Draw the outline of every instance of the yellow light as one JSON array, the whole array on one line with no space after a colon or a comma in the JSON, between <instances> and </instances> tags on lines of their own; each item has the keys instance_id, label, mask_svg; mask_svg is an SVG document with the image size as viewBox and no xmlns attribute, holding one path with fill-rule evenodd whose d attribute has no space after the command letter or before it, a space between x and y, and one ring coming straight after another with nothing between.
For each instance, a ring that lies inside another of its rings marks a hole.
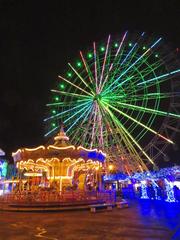
<instances>
[{"instance_id":1,"label":"yellow light","mask_svg":"<svg viewBox=\"0 0 180 240\"><path fill-rule=\"evenodd\" d=\"M57 147L53 145L49 145L47 148L47 149L54 148L52 149L63 150L73 148L71 149L75 150L75 146L73 145L65 147Z\"/></svg>"},{"instance_id":2,"label":"yellow light","mask_svg":"<svg viewBox=\"0 0 180 240\"><path fill-rule=\"evenodd\" d=\"M42 176L42 173L30 172L29 173L27 172L23 174L25 175L23 176L30 176L34 177L38 176Z\"/></svg>"},{"instance_id":3,"label":"yellow light","mask_svg":"<svg viewBox=\"0 0 180 240\"><path fill-rule=\"evenodd\" d=\"M82 159L80 159L76 161L69 165L67 169L67 176L69 176L70 174L69 172L70 168L71 167L80 162L85 161ZM73 173L72 172L74 171L71 171L71 175L72 177Z\"/></svg>"},{"instance_id":4,"label":"yellow light","mask_svg":"<svg viewBox=\"0 0 180 240\"><path fill-rule=\"evenodd\" d=\"M27 181L27 180L20 179L16 180L11 179L13 180L9 179L11 180L4 180L3 182L4 184L9 183L17 183L21 181L24 183L28 182Z\"/></svg>"},{"instance_id":5,"label":"yellow light","mask_svg":"<svg viewBox=\"0 0 180 240\"><path fill-rule=\"evenodd\" d=\"M60 176L51 176L50 178L50 176L46 178L50 179L54 179L58 180L63 179L72 179L74 177L72 176L62 176L58 175Z\"/></svg>"},{"instance_id":6,"label":"yellow light","mask_svg":"<svg viewBox=\"0 0 180 240\"><path fill-rule=\"evenodd\" d=\"M114 166L113 165L109 165L108 167L110 171L113 170Z\"/></svg>"},{"instance_id":7,"label":"yellow light","mask_svg":"<svg viewBox=\"0 0 180 240\"><path fill-rule=\"evenodd\" d=\"M25 148L25 150L30 151L35 151L39 149L45 149L45 148L42 144L41 146L34 148Z\"/></svg>"},{"instance_id":8,"label":"yellow light","mask_svg":"<svg viewBox=\"0 0 180 240\"><path fill-rule=\"evenodd\" d=\"M82 149L89 152L98 151L97 149L87 149L81 146L78 146L77 149L78 150Z\"/></svg>"}]
</instances>

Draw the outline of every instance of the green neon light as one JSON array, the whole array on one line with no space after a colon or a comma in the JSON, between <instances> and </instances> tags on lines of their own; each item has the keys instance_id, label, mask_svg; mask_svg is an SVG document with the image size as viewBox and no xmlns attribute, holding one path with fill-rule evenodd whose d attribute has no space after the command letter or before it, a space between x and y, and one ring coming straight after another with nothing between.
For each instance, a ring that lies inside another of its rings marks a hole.
<instances>
[{"instance_id":1,"label":"green neon light","mask_svg":"<svg viewBox=\"0 0 180 240\"><path fill-rule=\"evenodd\" d=\"M54 123L51 124L53 128L54 127L57 125Z\"/></svg>"},{"instance_id":2,"label":"green neon light","mask_svg":"<svg viewBox=\"0 0 180 240\"><path fill-rule=\"evenodd\" d=\"M100 49L102 53L103 52L105 51L105 47L102 46Z\"/></svg>"},{"instance_id":3,"label":"green neon light","mask_svg":"<svg viewBox=\"0 0 180 240\"><path fill-rule=\"evenodd\" d=\"M78 62L76 63L77 67L81 67L82 65L82 63L80 62Z\"/></svg>"},{"instance_id":4,"label":"green neon light","mask_svg":"<svg viewBox=\"0 0 180 240\"><path fill-rule=\"evenodd\" d=\"M70 72L68 72L67 75L68 77L72 77L72 73Z\"/></svg>"},{"instance_id":5,"label":"green neon light","mask_svg":"<svg viewBox=\"0 0 180 240\"><path fill-rule=\"evenodd\" d=\"M92 53L88 53L88 55L87 55L89 59L93 57L93 54Z\"/></svg>"},{"instance_id":6,"label":"green neon light","mask_svg":"<svg viewBox=\"0 0 180 240\"><path fill-rule=\"evenodd\" d=\"M60 84L60 89L64 89L65 87L65 85L64 84Z\"/></svg>"}]
</instances>

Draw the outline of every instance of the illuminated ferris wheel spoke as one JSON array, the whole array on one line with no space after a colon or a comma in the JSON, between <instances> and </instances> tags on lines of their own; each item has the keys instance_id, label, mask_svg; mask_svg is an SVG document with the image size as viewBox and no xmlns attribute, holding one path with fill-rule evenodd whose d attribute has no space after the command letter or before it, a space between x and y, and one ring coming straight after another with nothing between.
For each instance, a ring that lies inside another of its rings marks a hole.
<instances>
[{"instance_id":1,"label":"illuminated ferris wheel spoke","mask_svg":"<svg viewBox=\"0 0 180 240\"><path fill-rule=\"evenodd\" d=\"M121 49L121 53L119 57L118 54L117 56L118 50L113 61L110 66L109 70L107 74L102 87L101 90L102 91L104 87L106 82L107 82L108 78L110 79L109 80L113 79L112 80L108 86L106 86L106 88L104 90L105 93L107 88L108 92L109 90L109 85L111 86L111 83L113 83L114 81L114 79L119 70L120 65L119 67L119 65L123 56L123 54L124 50L120 48L122 47L122 45L124 42L125 38L124 37L122 42L121 42L119 50ZM110 74L111 72L112 74L113 75L109 76Z\"/></svg>"},{"instance_id":2,"label":"illuminated ferris wheel spoke","mask_svg":"<svg viewBox=\"0 0 180 240\"><path fill-rule=\"evenodd\" d=\"M65 81L76 88L80 90L88 95L93 96L91 94L82 88L74 84L65 78L59 75L58 77L61 79Z\"/></svg>"},{"instance_id":3,"label":"illuminated ferris wheel spoke","mask_svg":"<svg viewBox=\"0 0 180 240\"><path fill-rule=\"evenodd\" d=\"M123 36L118 48L117 53L116 51L115 57L117 57L121 49L126 37L128 33L128 31L126 31ZM113 68L113 62L110 67L109 71L111 71L112 66Z\"/></svg>"},{"instance_id":4,"label":"illuminated ferris wheel spoke","mask_svg":"<svg viewBox=\"0 0 180 240\"><path fill-rule=\"evenodd\" d=\"M108 39L105 52L104 59L102 67L101 75L100 76L99 89L101 89L101 86L104 72L106 61L108 51L109 47L110 40L111 36L109 34Z\"/></svg>"},{"instance_id":5,"label":"illuminated ferris wheel spoke","mask_svg":"<svg viewBox=\"0 0 180 240\"><path fill-rule=\"evenodd\" d=\"M90 148L92 148L94 139L95 129L96 122L97 110L97 103L95 102L94 116L93 121L92 131L92 135L91 139Z\"/></svg>"},{"instance_id":6,"label":"illuminated ferris wheel spoke","mask_svg":"<svg viewBox=\"0 0 180 240\"><path fill-rule=\"evenodd\" d=\"M118 100L121 100L121 104L124 100L123 105L125 101L125 103L132 102L141 101L145 99L150 100L156 100L157 98L162 99L170 98L178 96L180 96L180 92L176 92L172 93L172 92L163 93L159 93L153 92L154 93L149 93L142 95L139 94L135 95L126 95L126 97L120 96L119 99L115 97L114 98ZM109 99L113 100L113 97L109 96L108 98L107 96L107 99ZM106 97L104 98L106 99Z\"/></svg>"},{"instance_id":7,"label":"illuminated ferris wheel spoke","mask_svg":"<svg viewBox=\"0 0 180 240\"><path fill-rule=\"evenodd\" d=\"M101 111L99 105L98 106L98 120L99 126L100 140L99 138L100 147L103 148L103 124Z\"/></svg>"},{"instance_id":8,"label":"illuminated ferris wheel spoke","mask_svg":"<svg viewBox=\"0 0 180 240\"><path fill-rule=\"evenodd\" d=\"M129 57L129 55L130 57L132 52L133 54L133 51L136 47L138 45L137 41L133 46L131 50L129 52L125 57L124 59L120 64L121 67L126 61ZM129 62L128 63L129 65Z\"/></svg>"},{"instance_id":9,"label":"illuminated ferris wheel spoke","mask_svg":"<svg viewBox=\"0 0 180 240\"><path fill-rule=\"evenodd\" d=\"M90 89L91 93L89 93L89 95L94 96L95 93L93 91L89 85L81 76L75 69L75 68L73 68L73 66L69 62L68 64L74 72L74 73L76 73L76 74L79 78L86 85L86 87L88 87ZM91 94L92 93L92 94Z\"/></svg>"},{"instance_id":10,"label":"illuminated ferris wheel spoke","mask_svg":"<svg viewBox=\"0 0 180 240\"><path fill-rule=\"evenodd\" d=\"M142 66L143 65L145 60L141 62L140 62L138 66L134 67L134 69L131 69L131 73L129 70L128 75L129 76L123 76L122 74L123 78L121 76L121 82L120 82L115 85L114 86L114 81L112 81L112 84L105 89L104 94L107 94L108 92L112 92L116 90L120 87L126 83L127 83L126 86L128 90L128 84L131 79L134 79L134 84L139 81L139 73L138 68ZM148 67L143 69L145 70L141 70L141 74L143 77L144 78L145 76L150 74L153 73L156 68L151 68L150 71L147 72L147 69L149 70L149 66L146 66ZM145 74L142 73L146 72ZM114 75L113 78L114 80ZM156 67L158 67L157 65Z\"/></svg>"},{"instance_id":11,"label":"illuminated ferris wheel spoke","mask_svg":"<svg viewBox=\"0 0 180 240\"><path fill-rule=\"evenodd\" d=\"M83 55L81 51L80 50L80 55L84 65L89 79L92 84L93 84L94 80L92 73Z\"/></svg>"},{"instance_id":12,"label":"illuminated ferris wheel spoke","mask_svg":"<svg viewBox=\"0 0 180 240\"><path fill-rule=\"evenodd\" d=\"M138 83L139 81L139 73L138 68L142 67L143 64L143 69L141 71L141 76L142 76L144 77L140 80L143 80L143 82L145 77L150 75L151 74L155 74L155 70L159 68L161 65L161 63L157 62L151 65L148 65L144 66L145 63L146 65L146 61L148 58L148 56L145 60L140 63L139 64L138 66L134 67L134 68L131 73L131 74L128 74L129 78L132 74L133 75L134 79L134 84ZM128 82L126 78L124 82L123 78L121 83L120 81L120 86L121 86L123 82L124 83ZM119 85L119 84L117 85L118 87Z\"/></svg>"},{"instance_id":13,"label":"illuminated ferris wheel spoke","mask_svg":"<svg viewBox=\"0 0 180 240\"><path fill-rule=\"evenodd\" d=\"M64 119L64 123L66 123L71 119L75 117L75 116L79 114L87 112L84 110L88 108L89 110L89 105L91 105L91 102L87 104L83 107L81 107L81 109L77 111L68 118L65 120Z\"/></svg>"},{"instance_id":14,"label":"illuminated ferris wheel spoke","mask_svg":"<svg viewBox=\"0 0 180 240\"><path fill-rule=\"evenodd\" d=\"M142 152L151 163L154 164L153 160L150 158L142 148L132 136L120 122L114 115L107 107L105 107L106 109L109 113L112 118L116 119L116 120L118 123L120 130L123 130L126 134L138 148L141 152L142 150Z\"/></svg>"},{"instance_id":15,"label":"illuminated ferris wheel spoke","mask_svg":"<svg viewBox=\"0 0 180 240\"><path fill-rule=\"evenodd\" d=\"M99 93L98 79L97 72L97 59L96 50L96 46L95 42L93 42L93 46L94 56L94 71L96 86L96 94Z\"/></svg>"},{"instance_id":16,"label":"illuminated ferris wheel spoke","mask_svg":"<svg viewBox=\"0 0 180 240\"><path fill-rule=\"evenodd\" d=\"M86 103L79 104L72 108L61 112L52 116L51 116L43 120L46 121L50 120L54 118L57 118L63 115L73 111L73 110L81 108L82 110L82 106L86 105L84 106L86 107L88 103L89 105L89 102L84 102Z\"/></svg>"},{"instance_id":17,"label":"illuminated ferris wheel spoke","mask_svg":"<svg viewBox=\"0 0 180 240\"><path fill-rule=\"evenodd\" d=\"M145 128L151 132L157 135L170 143L174 144L173 141L172 141L169 139L163 136L156 131L148 127L144 124L139 121L138 121L134 118L133 118L127 114L123 112L118 109L107 103L106 103L109 107L118 112L127 118L128 118L141 126ZM117 102L117 104L121 105L121 103Z\"/></svg>"},{"instance_id":18,"label":"illuminated ferris wheel spoke","mask_svg":"<svg viewBox=\"0 0 180 240\"><path fill-rule=\"evenodd\" d=\"M118 83L118 82L121 78L123 76L137 63L153 48L160 42L162 38L159 38L156 42L151 45L139 58L135 61L123 72L122 73L117 79L115 79L113 83L111 83L109 87L108 88L108 89L111 88L111 91L118 86L114 85L116 86L112 86L117 83ZM124 81L119 84L121 85L128 81L128 79Z\"/></svg>"},{"instance_id":19,"label":"illuminated ferris wheel spoke","mask_svg":"<svg viewBox=\"0 0 180 240\"><path fill-rule=\"evenodd\" d=\"M138 161L143 166L146 171L147 169L147 167L144 167L144 164L142 164L142 161L139 155L136 150L133 146L131 142L128 138L127 134L124 132L119 123L118 119L114 116L112 112L110 110L110 115L114 123L119 131L120 134L124 143L127 148L127 150L132 158L133 159L135 155L136 161Z\"/></svg>"},{"instance_id":20,"label":"illuminated ferris wheel spoke","mask_svg":"<svg viewBox=\"0 0 180 240\"><path fill-rule=\"evenodd\" d=\"M142 111L155 114L162 116L170 116L176 118L180 118L180 114L176 114L168 112L161 111L152 109L151 108L143 107L135 105L124 103L120 102L116 102L119 104L130 109L136 110L138 111Z\"/></svg>"},{"instance_id":21,"label":"illuminated ferris wheel spoke","mask_svg":"<svg viewBox=\"0 0 180 240\"><path fill-rule=\"evenodd\" d=\"M109 141L108 136L112 136L115 141L114 144L120 146L120 148L123 150L124 149L122 145L121 146L122 139L122 135L118 136L117 132L113 125L114 125L112 120L106 112L105 109L104 110L102 106L102 117L104 120L106 126L107 124L108 128L105 133L103 141L104 140ZM111 146L105 146L109 149L107 150L110 151ZM102 149L105 150L105 147Z\"/></svg>"},{"instance_id":22,"label":"illuminated ferris wheel spoke","mask_svg":"<svg viewBox=\"0 0 180 240\"><path fill-rule=\"evenodd\" d=\"M83 145L81 144L86 142L82 141L83 133L83 132L80 134L78 134L78 132L79 126L78 128L74 130L72 138L72 141L74 138L74 142L78 143L76 144L80 144ZM87 111L85 111L82 117L83 117L83 120L80 127L82 127L83 123L87 120L88 114L89 116L92 112L93 106L90 106L88 110L87 108ZM70 134L69 134L70 136L72 135Z\"/></svg>"},{"instance_id":23,"label":"illuminated ferris wheel spoke","mask_svg":"<svg viewBox=\"0 0 180 240\"><path fill-rule=\"evenodd\" d=\"M66 92L58 90L53 89L50 91L54 92L67 96L80 97L88 99L90 99L92 98L88 95L89 96L85 95L79 94L68 92Z\"/></svg>"},{"instance_id":24,"label":"illuminated ferris wheel spoke","mask_svg":"<svg viewBox=\"0 0 180 240\"><path fill-rule=\"evenodd\" d=\"M55 131L60 127L58 126L54 128L48 132L44 135L46 137L52 133L53 132Z\"/></svg>"},{"instance_id":25,"label":"illuminated ferris wheel spoke","mask_svg":"<svg viewBox=\"0 0 180 240\"><path fill-rule=\"evenodd\" d=\"M156 85L157 83L157 82L154 82L154 83L150 85L146 85L143 87L137 88L137 84L135 83L139 82L139 79L138 74L140 74L138 70L136 69L138 68L135 68L137 72L136 74L134 71L132 72L133 76L129 77L129 79L125 79L125 81L122 81L124 82L126 81L127 83L132 77L135 88L136 92L137 95L137 92L143 90L145 86L147 89L148 87L152 87L152 85ZM153 69L153 66L147 66L147 68L143 68L145 69L141 71L142 80L144 81L144 77L148 76L150 74L154 73L154 72L159 66L160 65L155 65ZM129 91L130 87L128 84L126 85L125 86L127 90L128 95L131 97L131 93L132 94L134 93L134 89ZM150 68L150 70L148 71L145 70L148 69ZM158 82L159 83L161 83L161 81ZM119 85L116 86L119 87ZM115 91L115 89L112 90ZM121 82L120 85L121 87Z\"/></svg>"},{"instance_id":26,"label":"illuminated ferris wheel spoke","mask_svg":"<svg viewBox=\"0 0 180 240\"><path fill-rule=\"evenodd\" d=\"M146 84L155 80L158 81L156 80L161 79L165 77L173 77L173 75L180 72L180 69L179 69L172 71L168 73L160 75L161 76L157 76L151 79L145 81L137 84L138 85Z\"/></svg>"},{"instance_id":27,"label":"illuminated ferris wheel spoke","mask_svg":"<svg viewBox=\"0 0 180 240\"><path fill-rule=\"evenodd\" d=\"M149 58L147 58L136 67L134 67L134 71L133 69L132 73L135 79L138 79L133 83L139 82L139 73L138 68L140 68L143 64L143 70L142 68L141 73L144 79L147 76L151 75L149 74L154 74L156 69L158 69L162 64L163 63L159 62L158 61L153 64L144 66L145 63L146 65L146 60Z\"/></svg>"},{"instance_id":28,"label":"illuminated ferris wheel spoke","mask_svg":"<svg viewBox=\"0 0 180 240\"><path fill-rule=\"evenodd\" d=\"M128 72L129 75L129 70L134 71L134 69L138 69L139 68L144 64L146 63L148 59L152 56L153 52L149 52L147 49L146 53L145 51L140 57L138 53L139 49L138 47L136 50L136 51L133 52L133 56L132 54L131 57L125 64L121 65L126 71L127 69L127 72L124 73L127 73ZM149 64L146 69L145 65L144 67L143 65L143 69L141 69L141 73L145 72L148 68L149 71ZM155 65L157 65L158 61L158 59L154 64ZM133 60L135 59L136 59L134 63ZM152 70L155 68L151 68ZM153 66L153 64L152 65L150 66Z\"/></svg>"},{"instance_id":29,"label":"illuminated ferris wheel spoke","mask_svg":"<svg viewBox=\"0 0 180 240\"><path fill-rule=\"evenodd\" d=\"M119 65L121 66L125 63L128 58L131 57L131 58L128 63L127 63L128 65L131 60L132 58L133 60L133 56L135 56L138 50L137 48L135 52L134 53L134 49L138 46L138 43L144 35L144 31L140 36L138 40L134 45L133 43L133 46L126 56L125 57L121 64ZM133 55L130 54L133 53Z\"/></svg>"},{"instance_id":30,"label":"illuminated ferris wheel spoke","mask_svg":"<svg viewBox=\"0 0 180 240\"><path fill-rule=\"evenodd\" d=\"M63 122L65 123L71 119L73 117L79 113L81 112L83 113L79 116L80 117L76 119L73 123L67 130L68 133L72 127L76 124L77 124L77 123L80 119L84 117L84 116L87 112L90 113L92 107L91 103L89 107L88 108L87 106L85 111L82 111L86 108L81 109L81 111L79 111L74 114Z\"/></svg>"},{"instance_id":31,"label":"illuminated ferris wheel spoke","mask_svg":"<svg viewBox=\"0 0 180 240\"><path fill-rule=\"evenodd\" d=\"M81 136L82 137L82 141L84 144L86 139L88 143L87 134L88 134L88 130L90 127L91 122L92 124L93 118L93 114L95 110L95 106L93 103L91 114L90 112L89 118L85 117L81 125L81 127L83 127L83 123L86 121L87 121L87 125L85 125L85 129Z\"/></svg>"},{"instance_id":32,"label":"illuminated ferris wheel spoke","mask_svg":"<svg viewBox=\"0 0 180 240\"><path fill-rule=\"evenodd\" d=\"M62 105L67 107L68 106L73 106L83 102L87 102L87 101L91 99L89 98L85 98L87 99L83 98L84 99L78 99L77 101L77 99L73 101L67 102L69 103L65 103L62 101L63 102L51 103L45 105L50 107L53 106L57 107L58 106L62 106Z\"/></svg>"},{"instance_id":33,"label":"illuminated ferris wheel spoke","mask_svg":"<svg viewBox=\"0 0 180 240\"><path fill-rule=\"evenodd\" d=\"M117 126L116 118L114 117L112 117L112 113L109 117L109 113L106 108L107 108L103 102L101 102L102 112L104 113L103 117L104 119L108 119L109 120L105 123L109 125L109 130L110 128L111 135L114 135L114 139L115 137L117 143L119 144L123 141L124 142L126 146L128 146L127 143L126 139L124 135L120 130L118 124ZM117 135L118 131L120 134L120 136Z\"/></svg>"}]
</instances>

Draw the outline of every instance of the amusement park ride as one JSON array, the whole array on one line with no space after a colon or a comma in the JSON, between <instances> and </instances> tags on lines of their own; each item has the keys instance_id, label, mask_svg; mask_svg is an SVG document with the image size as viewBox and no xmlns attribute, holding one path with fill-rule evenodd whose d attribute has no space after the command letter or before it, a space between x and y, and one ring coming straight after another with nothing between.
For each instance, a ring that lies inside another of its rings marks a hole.
<instances>
[{"instance_id":1,"label":"amusement park ride","mask_svg":"<svg viewBox=\"0 0 180 240\"><path fill-rule=\"evenodd\" d=\"M180 119L180 83L179 78L180 70L180 66L176 56L176 52L168 47L164 42L162 38L155 38L145 33L137 34L132 34L126 31L120 38L113 38L109 35L106 41L98 43L94 42L91 47L84 51L80 51L76 60L68 63L68 67L65 73L58 76L59 80L52 91L52 102L47 105L50 110L48 116L43 120L47 125L47 131L45 135L47 138L59 130L59 125L62 121L65 126L66 132L74 145L81 145L91 149L96 148L101 150L106 153L106 162L109 164L113 163L117 171L123 172L129 175L138 171L142 172L152 168L157 169L156 161L166 159L165 149L169 145L175 145L174 136L179 131Z\"/></svg>"},{"instance_id":2,"label":"amusement park ride","mask_svg":"<svg viewBox=\"0 0 180 240\"><path fill-rule=\"evenodd\" d=\"M13 157L17 167L20 172L23 172L24 177L30 177L36 180L33 183L34 189L40 185L44 187L55 186L57 191L62 191L69 188L83 190L88 190L93 188L96 184L101 185L100 181L101 177L99 175L102 170L105 160L105 154L101 151L96 149L90 150L83 147L79 146L70 145L69 139L66 135L62 126L61 125L61 129L57 136L54 137L54 144L46 146L40 146L32 149L26 148L18 149L16 153L13 153ZM23 183L21 188L24 189Z\"/></svg>"}]
</instances>

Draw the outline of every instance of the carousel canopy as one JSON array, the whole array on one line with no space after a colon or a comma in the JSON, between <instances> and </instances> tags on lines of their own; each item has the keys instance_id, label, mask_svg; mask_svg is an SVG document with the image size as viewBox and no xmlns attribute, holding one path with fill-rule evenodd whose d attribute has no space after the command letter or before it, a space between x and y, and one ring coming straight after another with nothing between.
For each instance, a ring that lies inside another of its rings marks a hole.
<instances>
[{"instance_id":1,"label":"carousel canopy","mask_svg":"<svg viewBox=\"0 0 180 240\"><path fill-rule=\"evenodd\" d=\"M35 148L22 148L18 149L15 153L12 153L13 158L15 163L16 162L17 162L29 159L38 160L36 159L42 158L46 159L51 158L59 158L57 159L62 160L65 158L77 159L82 158L86 161L90 159L90 160L94 161L98 161L102 163L105 161L105 155L101 150L93 149L87 149L81 146L76 146L72 145L69 143L69 139L64 131L63 127L61 127L60 132L54 138L54 144L52 145L44 146L42 145Z\"/></svg>"}]
</instances>

